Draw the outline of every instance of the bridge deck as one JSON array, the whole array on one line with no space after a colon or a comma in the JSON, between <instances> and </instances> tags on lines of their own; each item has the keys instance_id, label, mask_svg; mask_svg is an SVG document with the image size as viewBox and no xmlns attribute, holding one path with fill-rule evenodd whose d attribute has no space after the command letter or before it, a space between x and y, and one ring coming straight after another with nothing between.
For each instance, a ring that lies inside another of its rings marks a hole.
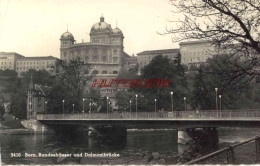
<instances>
[{"instance_id":1,"label":"bridge deck","mask_svg":"<svg viewBox=\"0 0 260 166\"><path fill-rule=\"evenodd\" d=\"M190 111L168 112L154 113L156 112L139 112L135 113L135 112L130 113L128 112L120 114L121 113L95 113L91 114L87 113L65 114L38 114L37 117L38 120L139 120L137 121L144 120L155 120L159 121L168 120L190 120L188 121L197 120L208 120L206 121L213 120L218 120L222 121L233 120L248 120L252 121L254 120L259 121L260 119L260 110L258 111L238 110L240 111L223 111L219 112L213 111L204 111L200 112Z\"/></svg>"},{"instance_id":2,"label":"bridge deck","mask_svg":"<svg viewBox=\"0 0 260 166\"><path fill-rule=\"evenodd\" d=\"M189 111L185 112L167 112L161 113L149 112L127 113L120 114L118 113L113 113L105 114L107 113L79 114L38 114L37 117L38 120L47 125L74 125L97 126L112 125L125 126L128 128L183 128L206 127L260 127L260 111L222 111L217 113L216 111L204 111L199 112Z\"/></svg>"}]
</instances>

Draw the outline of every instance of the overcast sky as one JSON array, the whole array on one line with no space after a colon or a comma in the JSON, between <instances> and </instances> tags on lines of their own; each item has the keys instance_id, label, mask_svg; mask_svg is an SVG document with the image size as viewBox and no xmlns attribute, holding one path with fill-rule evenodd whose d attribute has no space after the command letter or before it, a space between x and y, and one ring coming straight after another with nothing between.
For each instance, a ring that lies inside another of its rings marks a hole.
<instances>
[{"instance_id":1,"label":"overcast sky","mask_svg":"<svg viewBox=\"0 0 260 166\"><path fill-rule=\"evenodd\" d=\"M117 27L122 30L125 38L124 42L125 50L130 55L138 53L145 50L179 48L178 43L173 43L171 39L171 35L162 36L157 34L157 32L163 32L169 23L168 21L173 19L172 8L167 0L36 0L17 0L13 1L5 0L0 0L0 52L16 52L26 56L45 56L52 55L59 58L60 35L67 30L67 23L69 32L73 34L78 43L83 41L89 43L89 33L92 25L99 21L101 15L103 14L106 22L115 28L117 23Z\"/></svg>"}]
</instances>

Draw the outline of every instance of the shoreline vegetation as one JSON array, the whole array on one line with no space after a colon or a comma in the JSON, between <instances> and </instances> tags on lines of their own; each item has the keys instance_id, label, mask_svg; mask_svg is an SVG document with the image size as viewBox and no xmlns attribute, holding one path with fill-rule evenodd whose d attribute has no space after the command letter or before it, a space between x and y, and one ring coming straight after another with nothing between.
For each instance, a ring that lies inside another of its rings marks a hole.
<instances>
[{"instance_id":1,"label":"shoreline vegetation","mask_svg":"<svg viewBox=\"0 0 260 166\"><path fill-rule=\"evenodd\" d=\"M33 130L24 128L21 123L21 120L8 120L4 121L0 121L0 134L7 135L13 135L28 134L32 134L37 133Z\"/></svg>"}]
</instances>

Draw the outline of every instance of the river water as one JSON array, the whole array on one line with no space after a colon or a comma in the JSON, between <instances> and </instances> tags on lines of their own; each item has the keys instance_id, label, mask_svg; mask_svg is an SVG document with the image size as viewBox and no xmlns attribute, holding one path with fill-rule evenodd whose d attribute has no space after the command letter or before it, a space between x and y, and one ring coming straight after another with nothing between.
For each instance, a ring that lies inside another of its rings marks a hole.
<instances>
[{"instance_id":1,"label":"river water","mask_svg":"<svg viewBox=\"0 0 260 166\"><path fill-rule=\"evenodd\" d=\"M108 143L98 140L95 138L86 138L75 141L71 141L65 138L58 137L54 134L9 135L1 135L1 159L3 163L8 164L74 164L100 164L104 163L111 164L147 164L148 162L144 155L148 153L163 155L176 155L183 149L177 143L177 131L173 130L127 130L127 140L123 143ZM260 129L236 128L218 128L219 136L219 145L217 149L237 143L250 139L260 134ZM72 154L71 157L56 156L52 157L40 157L38 153L47 154L49 153L54 154ZM100 154L105 153L108 155L114 155L114 157L105 157L103 156L98 158L90 155L96 154ZM216 149L216 148L207 150L206 154ZM84 155L77 157L72 155L74 154ZM27 153L28 157L25 157L25 153Z\"/></svg>"}]
</instances>

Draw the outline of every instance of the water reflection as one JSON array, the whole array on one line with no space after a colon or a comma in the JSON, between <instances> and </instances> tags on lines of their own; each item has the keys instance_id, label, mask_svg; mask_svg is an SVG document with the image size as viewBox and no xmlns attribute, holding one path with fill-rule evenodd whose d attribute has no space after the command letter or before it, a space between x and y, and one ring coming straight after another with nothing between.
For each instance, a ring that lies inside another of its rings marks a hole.
<instances>
[{"instance_id":1,"label":"water reflection","mask_svg":"<svg viewBox=\"0 0 260 166\"><path fill-rule=\"evenodd\" d=\"M89 137L68 137L54 134L44 135L40 134L36 135L1 135L1 153L2 161L7 164L61 164L57 162L57 158L25 158L24 156L20 158L11 158L10 154L15 152L24 154L25 153L98 153L103 153L107 152L120 154L120 158L114 158L109 160L109 164L124 164L125 160L131 163L135 161L141 163L143 162L142 158L143 154L150 152L155 153L171 155L175 155L178 153L182 153L189 148L189 145L177 145L177 130L128 130L127 137L121 138L117 138L113 140L109 140L105 138ZM260 134L260 129L219 129L220 144L218 148L248 139ZM98 159L88 158L79 158L67 161L61 161L61 163L71 162L83 164L99 164L108 160L107 158ZM205 150L207 154L210 149Z\"/></svg>"}]
</instances>

